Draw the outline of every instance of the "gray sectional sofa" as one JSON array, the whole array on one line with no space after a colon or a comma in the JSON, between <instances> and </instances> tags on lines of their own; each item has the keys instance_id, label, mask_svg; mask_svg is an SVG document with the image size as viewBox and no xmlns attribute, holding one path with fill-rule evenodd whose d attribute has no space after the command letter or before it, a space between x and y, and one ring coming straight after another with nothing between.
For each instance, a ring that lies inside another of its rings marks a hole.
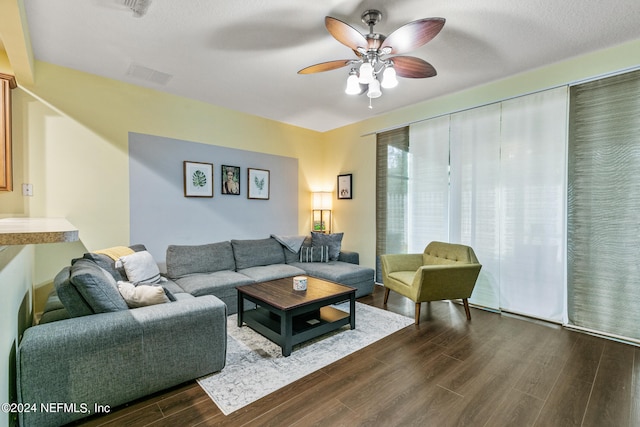
<instances>
[{"instance_id":1,"label":"gray sectional sofa","mask_svg":"<svg viewBox=\"0 0 640 427\"><path fill-rule=\"evenodd\" d=\"M195 246L172 245L167 248L165 277L160 284L171 302L130 309L118 291L117 281L127 281L126 273L104 254L87 253L62 270L54 280L55 289L50 296L39 324L26 330L17 350L17 390L19 403L37 405L38 410L19 414L20 426L58 426L167 388L223 369L226 359L227 315L237 311L236 286L290 276L309 275L355 287L357 297L372 293L374 284L374 270L358 266L358 253L340 251L340 235L315 235L306 237L299 246L279 237L254 240L235 240ZM41 410L40 404L66 404L48 412ZM143 245L130 247L137 252L147 251Z\"/></svg>"},{"instance_id":2,"label":"gray sectional sofa","mask_svg":"<svg viewBox=\"0 0 640 427\"><path fill-rule=\"evenodd\" d=\"M341 246L337 241L340 235L323 235L314 233L305 238L301 247L294 252L275 237L255 240L235 240L195 246L186 246L170 245L167 250L166 257L167 276L183 290L195 296L214 295L224 301L230 314L237 312L237 295L236 286L293 276L308 275L339 283L356 288L356 298L372 293L374 284L374 270L359 266L359 255L354 252L341 251ZM318 261L316 257L304 256L306 247L320 250L324 247L334 251L326 260ZM312 246L318 238L320 242Z\"/></svg>"}]
</instances>

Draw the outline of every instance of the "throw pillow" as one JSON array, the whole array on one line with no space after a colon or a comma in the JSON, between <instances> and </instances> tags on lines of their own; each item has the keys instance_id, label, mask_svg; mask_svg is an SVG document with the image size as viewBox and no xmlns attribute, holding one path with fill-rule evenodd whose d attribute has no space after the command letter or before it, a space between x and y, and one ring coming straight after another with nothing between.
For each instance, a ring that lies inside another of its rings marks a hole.
<instances>
[{"instance_id":1,"label":"throw pillow","mask_svg":"<svg viewBox=\"0 0 640 427\"><path fill-rule=\"evenodd\" d=\"M71 266L66 266L54 277L54 286L57 294L60 300L71 317L77 317L94 314L94 312L90 305L86 302L75 286L70 281Z\"/></svg>"},{"instance_id":2,"label":"throw pillow","mask_svg":"<svg viewBox=\"0 0 640 427\"><path fill-rule=\"evenodd\" d=\"M114 277L116 281L122 280L126 281L127 279L123 268L116 268L114 260L108 256L103 254L93 253L85 253L82 258L92 261L102 268L108 272Z\"/></svg>"},{"instance_id":3,"label":"throw pillow","mask_svg":"<svg viewBox=\"0 0 640 427\"><path fill-rule=\"evenodd\" d=\"M69 280L78 292L95 313L111 312L129 309L118 290L116 280L106 271L90 260L84 259L78 259L71 267L71 271Z\"/></svg>"},{"instance_id":4,"label":"throw pillow","mask_svg":"<svg viewBox=\"0 0 640 427\"><path fill-rule=\"evenodd\" d=\"M301 247L300 252L299 261L304 263L311 262L329 262L329 246L322 246L320 247Z\"/></svg>"},{"instance_id":5,"label":"throw pillow","mask_svg":"<svg viewBox=\"0 0 640 427\"><path fill-rule=\"evenodd\" d=\"M122 256L116 264L118 267L118 262L122 264L129 282L136 284L145 283L158 283L162 281L159 269L151 254L147 251L143 251L139 252L136 252L130 255Z\"/></svg>"},{"instance_id":6,"label":"throw pillow","mask_svg":"<svg viewBox=\"0 0 640 427\"><path fill-rule=\"evenodd\" d=\"M311 232L312 247L316 247L329 246L329 259L333 261L338 259L341 249L341 243L344 233L336 233L328 234L317 232Z\"/></svg>"},{"instance_id":7,"label":"throw pillow","mask_svg":"<svg viewBox=\"0 0 640 427\"><path fill-rule=\"evenodd\" d=\"M119 291L126 302L129 308L134 308L165 303L170 301L164 290L161 286L143 285L134 286L132 283L120 281L118 284Z\"/></svg>"}]
</instances>

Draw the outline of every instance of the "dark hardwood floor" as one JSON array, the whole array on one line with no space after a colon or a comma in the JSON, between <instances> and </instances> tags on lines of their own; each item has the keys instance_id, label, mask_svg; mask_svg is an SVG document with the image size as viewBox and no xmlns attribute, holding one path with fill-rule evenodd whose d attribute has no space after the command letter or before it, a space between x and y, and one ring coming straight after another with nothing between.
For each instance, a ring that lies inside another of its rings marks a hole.
<instances>
[{"instance_id":1,"label":"dark hardwood floor","mask_svg":"<svg viewBox=\"0 0 640 427\"><path fill-rule=\"evenodd\" d=\"M103 416L89 419L76 425L93 426L407 426L640 426L640 348L567 330L554 325L473 309L471 322L466 322L463 305L446 302L435 302L423 307L420 326L412 325L227 416L223 414L194 381L134 403ZM387 309L413 317L414 304L392 292ZM383 289L379 285L373 295L358 301L382 308Z\"/></svg>"}]
</instances>

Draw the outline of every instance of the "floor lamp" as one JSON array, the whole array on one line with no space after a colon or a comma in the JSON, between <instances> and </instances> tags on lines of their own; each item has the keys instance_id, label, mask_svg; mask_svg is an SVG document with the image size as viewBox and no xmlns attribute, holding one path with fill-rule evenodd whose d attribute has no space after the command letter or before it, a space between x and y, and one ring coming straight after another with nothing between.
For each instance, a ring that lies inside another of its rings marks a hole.
<instances>
[{"instance_id":1,"label":"floor lamp","mask_svg":"<svg viewBox=\"0 0 640 427\"><path fill-rule=\"evenodd\" d=\"M331 233L331 226L332 192L312 192L312 230L316 232Z\"/></svg>"}]
</instances>

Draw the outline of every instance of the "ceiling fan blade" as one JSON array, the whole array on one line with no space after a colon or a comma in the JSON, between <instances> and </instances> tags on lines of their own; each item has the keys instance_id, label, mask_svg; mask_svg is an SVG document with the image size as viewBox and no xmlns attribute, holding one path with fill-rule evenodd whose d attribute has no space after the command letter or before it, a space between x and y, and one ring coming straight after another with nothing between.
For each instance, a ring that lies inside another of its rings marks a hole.
<instances>
[{"instance_id":1,"label":"ceiling fan blade","mask_svg":"<svg viewBox=\"0 0 640 427\"><path fill-rule=\"evenodd\" d=\"M435 37L441 30L445 23L445 18L426 18L408 23L391 33L384 41L380 47L381 50L387 47L392 49L389 53L396 54L408 52L417 48L423 45Z\"/></svg>"},{"instance_id":2,"label":"ceiling fan blade","mask_svg":"<svg viewBox=\"0 0 640 427\"><path fill-rule=\"evenodd\" d=\"M354 61L352 60L333 60L335 61L330 61L316 64L302 69L298 71L298 74L311 74L321 72L328 71L340 68L348 65Z\"/></svg>"},{"instance_id":3,"label":"ceiling fan blade","mask_svg":"<svg viewBox=\"0 0 640 427\"><path fill-rule=\"evenodd\" d=\"M408 56L398 56L390 58L393 62L397 76L408 78L426 78L434 76L438 74L433 66L420 58Z\"/></svg>"},{"instance_id":4,"label":"ceiling fan blade","mask_svg":"<svg viewBox=\"0 0 640 427\"><path fill-rule=\"evenodd\" d=\"M344 22L332 17L326 16L325 19L325 25L330 34L338 41L353 50L357 50L358 46L367 49L368 43L365 37L357 30Z\"/></svg>"}]
</instances>

